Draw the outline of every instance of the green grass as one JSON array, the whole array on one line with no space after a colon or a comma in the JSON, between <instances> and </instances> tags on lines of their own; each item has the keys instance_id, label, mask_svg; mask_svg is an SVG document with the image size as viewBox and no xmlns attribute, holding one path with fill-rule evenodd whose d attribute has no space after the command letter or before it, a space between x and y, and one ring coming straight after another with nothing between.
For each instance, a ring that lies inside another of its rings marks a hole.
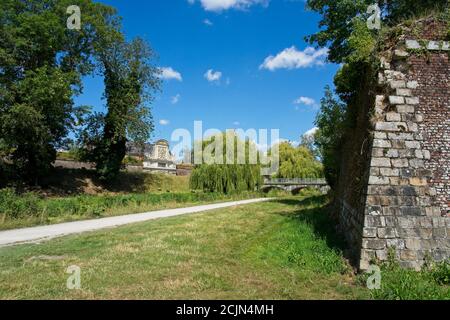
<instances>
[{"instance_id":1,"label":"green grass","mask_svg":"<svg viewBox=\"0 0 450 320\"><path fill-rule=\"evenodd\" d=\"M450 263L444 262L437 264L432 264L428 267L424 267L422 271L418 272L401 268L397 262L393 261L381 265L381 289L370 291L372 299L391 300L450 300ZM366 283L367 275L363 274L360 277L360 282L362 285Z\"/></svg>"},{"instance_id":2,"label":"green grass","mask_svg":"<svg viewBox=\"0 0 450 320\"><path fill-rule=\"evenodd\" d=\"M239 200L264 196L262 194L246 192L237 194L227 195L212 193L154 193L132 194L94 195L84 195L68 197L50 198L43 198L34 193L16 194L13 189L2 189L0 193L0 230L39 225L44 225L77 220L143 212L168 208L173 208L225 201Z\"/></svg>"},{"instance_id":3,"label":"green grass","mask_svg":"<svg viewBox=\"0 0 450 320\"><path fill-rule=\"evenodd\" d=\"M365 299L448 298L448 269L419 273L401 270L391 266L382 268L382 290L370 292L365 286L364 276L355 275L342 256L344 244L341 238L334 233L335 227L324 209L326 197L288 197L268 202L158 220L102 231L57 239L41 244L0 248L0 299ZM68 290L65 285L69 275L64 272L71 264L81 267L81 290ZM428 290L422 293L423 285L427 280Z\"/></svg>"},{"instance_id":4,"label":"green grass","mask_svg":"<svg viewBox=\"0 0 450 320\"><path fill-rule=\"evenodd\" d=\"M39 245L27 245L0 249L0 298L8 299L173 299L352 299L369 297L366 290L355 284L356 280L341 255L339 238L328 232L334 228L319 207L324 202L323 198L301 201L301 198L287 198L276 201L160 220L98 232L58 239ZM65 269L71 265L78 265L82 271L82 289L78 291L67 290Z\"/></svg>"}]
</instances>

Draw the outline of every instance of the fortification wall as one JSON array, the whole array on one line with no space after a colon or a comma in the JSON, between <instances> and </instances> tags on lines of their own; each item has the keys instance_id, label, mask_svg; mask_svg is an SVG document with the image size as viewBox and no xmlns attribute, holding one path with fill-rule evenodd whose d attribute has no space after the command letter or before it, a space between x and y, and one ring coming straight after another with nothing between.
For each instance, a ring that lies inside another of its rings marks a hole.
<instances>
[{"instance_id":1,"label":"fortification wall","mask_svg":"<svg viewBox=\"0 0 450 320\"><path fill-rule=\"evenodd\" d=\"M404 267L419 269L428 257L437 261L450 258L450 80L449 43L445 41L447 34L447 26L434 21L421 21L419 27L420 33L405 31L396 44L382 59L378 82L380 87L374 95L370 90L361 93L365 101L375 100L372 105L362 107L359 113L356 131L344 148L345 152L352 152L343 158L343 163L337 196L339 203L339 216L340 226L351 246L353 256L360 269L367 269L373 260L387 260L390 250ZM350 183L363 185L352 193ZM353 166L359 168L358 177L348 178L357 173L352 171ZM365 115L372 114L369 121ZM357 153L358 146L362 151Z\"/></svg>"}]
</instances>

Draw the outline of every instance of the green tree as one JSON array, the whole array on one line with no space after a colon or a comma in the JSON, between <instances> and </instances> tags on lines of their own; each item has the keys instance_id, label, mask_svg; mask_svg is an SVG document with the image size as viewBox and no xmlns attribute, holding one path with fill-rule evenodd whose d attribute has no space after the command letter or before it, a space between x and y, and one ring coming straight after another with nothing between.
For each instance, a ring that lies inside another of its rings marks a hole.
<instances>
[{"instance_id":1,"label":"green tree","mask_svg":"<svg viewBox=\"0 0 450 320\"><path fill-rule=\"evenodd\" d=\"M280 167L279 171L277 175L278 178L323 178L323 168L320 162L316 159L311 151L305 146L294 147L288 142L279 143Z\"/></svg>"},{"instance_id":2,"label":"green tree","mask_svg":"<svg viewBox=\"0 0 450 320\"><path fill-rule=\"evenodd\" d=\"M228 132L216 135L202 142L196 142L197 146L206 154L204 157L206 161L215 164L202 164L195 167L190 178L190 185L192 190L203 190L209 192L214 192L227 193L247 191L254 191L262 186L261 168L259 164L259 156L255 145L248 140L243 141L234 133ZM227 144L234 147L229 149L227 154Z\"/></svg>"},{"instance_id":3,"label":"green tree","mask_svg":"<svg viewBox=\"0 0 450 320\"><path fill-rule=\"evenodd\" d=\"M82 11L83 22L81 31L68 30L66 24L67 17L66 8L73 3L68 0L1 0L0 5L0 145L4 153L11 154L17 171L24 177L36 182L38 178L48 171L56 156L55 149L64 143L65 137L77 124L76 119L84 109L75 107L73 100L74 95L81 93L82 87L81 77L90 73L95 69L94 58L100 38L112 38L112 34L120 34L115 10L110 7L87 0L76 1Z\"/></svg>"},{"instance_id":4,"label":"green tree","mask_svg":"<svg viewBox=\"0 0 450 320\"><path fill-rule=\"evenodd\" d=\"M340 148L342 144L345 131L346 113L346 106L334 97L331 89L328 85L325 89L325 95L321 102L321 108L316 118L315 123L318 128L318 130L315 135L315 142L324 166L324 173L328 183L333 188L337 183L339 173L340 161Z\"/></svg>"},{"instance_id":5,"label":"green tree","mask_svg":"<svg viewBox=\"0 0 450 320\"><path fill-rule=\"evenodd\" d=\"M449 0L422 0L418 1L404 0L391 0L387 1L381 0L376 1L372 0L308 0L307 3L308 8L322 15L322 19L319 23L320 31L306 38L312 44L316 44L322 47L329 47L330 50L328 59L332 62L341 63L353 52L348 40L359 24L365 24L370 14L367 13L368 6L378 2L378 4L383 13L382 18L384 23L391 25L395 24L407 18L422 14L427 11L434 10L439 13L447 9ZM377 34L374 30L371 34Z\"/></svg>"},{"instance_id":6,"label":"green tree","mask_svg":"<svg viewBox=\"0 0 450 320\"><path fill-rule=\"evenodd\" d=\"M158 89L160 84L158 69L151 64L155 54L144 40L138 38L129 43L113 43L111 47L103 51L101 57L105 86L105 94L107 109L106 115L96 114L88 121L91 126L87 126L83 136L83 145L93 147L88 156L96 163L96 169L101 179L112 180L117 176L122 166L126 151L126 142L130 140L142 144L148 140L153 129L153 122L149 106L152 99L152 92Z\"/></svg>"}]
</instances>

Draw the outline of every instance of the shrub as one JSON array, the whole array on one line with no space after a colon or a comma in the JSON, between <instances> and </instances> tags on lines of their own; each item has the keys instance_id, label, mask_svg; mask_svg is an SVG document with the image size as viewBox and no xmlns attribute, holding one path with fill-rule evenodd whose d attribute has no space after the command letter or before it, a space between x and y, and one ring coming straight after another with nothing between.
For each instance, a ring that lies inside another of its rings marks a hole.
<instances>
[{"instance_id":1,"label":"shrub","mask_svg":"<svg viewBox=\"0 0 450 320\"><path fill-rule=\"evenodd\" d=\"M8 188L0 190L0 212L4 217L6 219L17 219L19 218L36 216L39 212L38 206L39 198L35 194L31 193L27 193L20 196L15 193L14 189Z\"/></svg>"}]
</instances>

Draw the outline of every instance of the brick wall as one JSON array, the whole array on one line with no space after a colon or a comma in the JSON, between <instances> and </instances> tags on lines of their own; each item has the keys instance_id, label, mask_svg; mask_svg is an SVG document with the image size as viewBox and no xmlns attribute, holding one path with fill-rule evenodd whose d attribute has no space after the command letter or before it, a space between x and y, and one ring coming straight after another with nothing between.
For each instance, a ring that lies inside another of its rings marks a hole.
<instances>
[{"instance_id":1,"label":"brick wall","mask_svg":"<svg viewBox=\"0 0 450 320\"><path fill-rule=\"evenodd\" d=\"M366 183L366 188L354 193L352 204L345 200L348 196L345 191L349 187L345 177L352 173L349 168L353 166L365 168L359 163L364 159L363 155L347 158L348 163L342 167L338 191L340 225L350 243L360 269L367 269L373 260L387 260L390 250L404 267L419 269L428 257L438 261L450 258L450 218L449 214L450 190L449 180L450 156L450 87L449 43L442 41L447 27L433 21L424 21L420 39L416 39L406 33L399 38L396 48L388 52L382 59L382 69L379 75L380 92L375 98L374 115L371 125L367 125L371 130L366 171L360 172L360 180ZM350 140L356 140L367 135L360 127L358 135Z\"/></svg>"}]
</instances>

